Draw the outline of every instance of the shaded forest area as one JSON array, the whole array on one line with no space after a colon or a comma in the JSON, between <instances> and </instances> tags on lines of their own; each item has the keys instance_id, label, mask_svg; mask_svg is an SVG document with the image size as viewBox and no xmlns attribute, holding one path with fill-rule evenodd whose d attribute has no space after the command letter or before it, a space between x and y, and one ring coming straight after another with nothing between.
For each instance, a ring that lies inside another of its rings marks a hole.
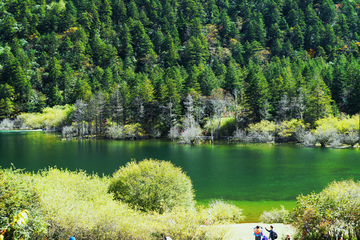
<instances>
[{"instance_id":1,"label":"shaded forest area","mask_svg":"<svg viewBox=\"0 0 360 240\"><path fill-rule=\"evenodd\" d=\"M0 5L0 118L13 118L21 112L39 112L46 107L58 105L72 104L81 99L84 104L93 106L90 112L81 113L91 119L111 117L112 121L124 124L140 123L147 129L157 129L165 133L190 111L199 123L203 118L218 115L235 114L236 124L243 126L262 120L283 121L296 118L312 125L318 119L331 114L340 115L340 111L351 115L360 112L360 67L359 63L360 29L360 1L304 0L229 1L225 0L76 0L72 1L32 0L5 0ZM190 94L193 102L190 110L185 102Z\"/></svg>"}]
</instances>

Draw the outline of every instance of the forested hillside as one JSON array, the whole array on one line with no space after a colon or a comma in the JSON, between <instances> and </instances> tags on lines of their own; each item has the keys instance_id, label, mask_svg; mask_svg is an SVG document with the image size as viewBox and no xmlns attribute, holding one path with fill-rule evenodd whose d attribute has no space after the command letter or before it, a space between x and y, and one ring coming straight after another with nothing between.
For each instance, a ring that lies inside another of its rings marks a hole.
<instances>
[{"instance_id":1,"label":"forested hillside","mask_svg":"<svg viewBox=\"0 0 360 240\"><path fill-rule=\"evenodd\" d=\"M222 108L235 112L239 121L246 124L264 119L281 121L292 118L298 118L310 123L330 113L337 114L341 112L355 114L360 111L360 67L359 63L360 29L360 0L348 0L337 2L330 0L269 0L261 1L239 0L76 0L4 0L0 5L0 118L13 117L20 112L37 112L48 106L73 104L79 99L94 106L92 115L107 115L124 123L135 122L166 128L185 113L184 100L190 94L194 101L194 115L199 119L216 113L216 106L206 103L212 101L226 99L227 106Z\"/></svg>"}]
</instances>

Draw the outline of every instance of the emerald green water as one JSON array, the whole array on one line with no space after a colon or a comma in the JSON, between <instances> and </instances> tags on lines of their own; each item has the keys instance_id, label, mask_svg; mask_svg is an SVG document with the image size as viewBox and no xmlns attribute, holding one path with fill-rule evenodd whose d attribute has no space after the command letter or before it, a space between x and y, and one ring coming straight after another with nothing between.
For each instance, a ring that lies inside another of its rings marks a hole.
<instances>
[{"instance_id":1,"label":"emerald green water","mask_svg":"<svg viewBox=\"0 0 360 240\"><path fill-rule=\"evenodd\" d=\"M56 135L43 132L0 132L0 166L6 168L12 163L18 168L24 168L29 171L35 171L51 166L55 166L72 170L83 169L90 173L94 172L109 175L132 158L139 160L146 158L153 158L170 161L184 170L192 178L198 204L208 205L209 200L221 198L232 202L242 208L247 217L246 222L255 222L263 211L278 208L283 204L288 210L295 206L296 197L301 194L307 194L313 191L319 192L331 182L335 180L349 179L360 180L360 149L305 148L294 145L240 144L230 144L226 142L213 145L205 144L197 146L189 146L161 140L127 141L103 140L67 141L61 141Z\"/></svg>"}]
</instances>

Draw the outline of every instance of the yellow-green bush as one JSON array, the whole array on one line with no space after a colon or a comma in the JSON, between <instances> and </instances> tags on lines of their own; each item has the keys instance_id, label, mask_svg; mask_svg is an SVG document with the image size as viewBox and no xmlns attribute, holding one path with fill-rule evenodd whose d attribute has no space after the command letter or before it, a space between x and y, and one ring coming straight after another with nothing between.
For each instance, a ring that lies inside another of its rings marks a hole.
<instances>
[{"instance_id":1,"label":"yellow-green bush","mask_svg":"<svg viewBox=\"0 0 360 240\"><path fill-rule=\"evenodd\" d=\"M49 224L48 232L45 236L49 239L67 239L73 235L77 240L100 239L157 239L166 235L174 239L222 239L227 229L216 225L211 228L203 227L206 219L206 212L202 209L198 210L181 207L176 207L169 211L162 214L155 212L149 212L147 213L132 209L126 203L115 200L113 194L108 194L108 188L111 181L109 177L100 177L96 175L89 175L82 171L74 172L53 168L31 175L40 194L40 201L45 213L46 219Z\"/></svg>"},{"instance_id":2,"label":"yellow-green bush","mask_svg":"<svg viewBox=\"0 0 360 240\"><path fill-rule=\"evenodd\" d=\"M36 188L31 178L27 175L23 174L17 170L9 169L0 169L0 229L2 230L7 229L4 235L4 239L8 240L13 239L42 239L45 235L47 227L44 216L44 213L41 208L40 203L40 197ZM16 215L27 210L28 222L24 221L25 222L16 221Z\"/></svg>"},{"instance_id":3,"label":"yellow-green bush","mask_svg":"<svg viewBox=\"0 0 360 240\"><path fill-rule=\"evenodd\" d=\"M150 159L146 159L138 163L134 161L128 163L117 171L114 174L109 187L109 192L114 193L114 198L130 204L134 208L143 211L155 211L161 213L168 211L177 206L182 206L190 209L195 207L194 192L190 178L178 167L176 167L170 162Z\"/></svg>"},{"instance_id":4,"label":"yellow-green bush","mask_svg":"<svg viewBox=\"0 0 360 240\"><path fill-rule=\"evenodd\" d=\"M287 121L282 122L278 128L278 134L280 137L287 138L293 136L294 132L295 134L296 129L301 128L305 129L306 126L305 125L303 121L304 120L296 119L292 119Z\"/></svg>"},{"instance_id":5,"label":"yellow-green bush","mask_svg":"<svg viewBox=\"0 0 360 240\"><path fill-rule=\"evenodd\" d=\"M229 136L236 130L235 123L235 119L233 118L221 118L220 121L217 118L213 118L208 120L204 127L204 130L207 132L208 136L211 132L211 124L215 135L216 133L218 125L219 126L219 136ZM219 125L219 121L220 123L220 127Z\"/></svg>"},{"instance_id":6,"label":"yellow-green bush","mask_svg":"<svg viewBox=\"0 0 360 240\"><path fill-rule=\"evenodd\" d=\"M105 176L89 175L82 171L74 172L53 168L43 170L36 174L26 174L9 170L0 169L0 228L4 229L17 213L25 209L29 211L29 222L25 225L14 225L5 235L6 240L21 238L25 240L40 239L67 239L73 235L77 240L100 239L108 240L123 239L157 239L164 236L169 236L173 239L223 239L228 229L220 225L215 221L213 226L204 226L207 214L205 209L186 208L181 206L175 207L170 211L160 214L156 212L143 212L132 209L125 203L115 200L112 194L107 193L111 178Z\"/></svg>"},{"instance_id":7,"label":"yellow-green bush","mask_svg":"<svg viewBox=\"0 0 360 240\"><path fill-rule=\"evenodd\" d=\"M242 213L242 209L241 209L237 207L233 204L232 203L228 203L222 200L212 200L209 204L208 213L209 211L210 216L207 217L212 219L210 220L213 221L225 223L238 223L245 219L245 217Z\"/></svg>"},{"instance_id":8,"label":"yellow-green bush","mask_svg":"<svg viewBox=\"0 0 360 240\"><path fill-rule=\"evenodd\" d=\"M49 168L51 169L42 171L38 174L34 175L38 188L41 193L41 200L42 206L46 212L46 218L50 225L47 234L48 238L66 239L70 236L74 236L78 239L128 239L134 236L145 239L148 235L147 231L151 231L151 225L147 226L144 215L131 209L125 204L113 200L113 196L107 193L109 179L106 177L101 178L96 175L88 175L83 171L75 172Z\"/></svg>"},{"instance_id":9,"label":"yellow-green bush","mask_svg":"<svg viewBox=\"0 0 360 240\"><path fill-rule=\"evenodd\" d=\"M70 117L75 107L68 105L63 106L55 106L52 108L48 107L43 109L42 113L22 113L18 116L16 120L18 127L22 127L34 129L45 128L49 129L54 127L57 128L71 123Z\"/></svg>"},{"instance_id":10,"label":"yellow-green bush","mask_svg":"<svg viewBox=\"0 0 360 240\"><path fill-rule=\"evenodd\" d=\"M259 133L262 132L271 132L275 133L278 126L274 122L266 120L263 120L257 123L250 124L247 129L248 132L250 132L254 131Z\"/></svg>"},{"instance_id":11,"label":"yellow-green bush","mask_svg":"<svg viewBox=\"0 0 360 240\"><path fill-rule=\"evenodd\" d=\"M261 214L260 218L261 222L270 224L273 223L285 223L289 215L289 211L284 208L284 206L281 206L281 209L273 209L270 211L265 211Z\"/></svg>"},{"instance_id":12,"label":"yellow-green bush","mask_svg":"<svg viewBox=\"0 0 360 240\"><path fill-rule=\"evenodd\" d=\"M349 133L351 131L358 131L359 129L359 115L355 115L351 117L348 116L342 119L332 116L330 116L326 118L320 119L315 122L316 128L317 129L324 129L322 130L331 129L335 129L338 133L345 134Z\"/></svg>"},{"instance_id":13,"label":"yellow-green bush","mask_svg":"<svg viewBox=\"0 0 360 240\"><path fill-rule=\"evenodd\" d=\"M125 125L123 130L125 134L126 138L132 139L137 138L142 138L146 136L146 135L145 131L141 128L141 124L139 123L135 123L137 124L131 124Z\"/></svg>"},{"instance_id":14,"label":"yellow-green bush","mask_svg":"<svg viewBox=\"0 0 360 240\"><path fill-rule=\"evenodd\" d=\"M156 221L161 228L157 228L157 232L152 235L158 239L164 236L169 236L173 239L223 239L229 228L227 226L223 226L219 224L220 222L215 219L210 223L211 226L205 224L209 216L206 210L202 208L195 210L194 209L190 210L186 208L182 207L176 207L171 210L173 211L166 212L162 214L156 213L150 214L154 217L152 221Z\"/></svg>"}]
</instances>

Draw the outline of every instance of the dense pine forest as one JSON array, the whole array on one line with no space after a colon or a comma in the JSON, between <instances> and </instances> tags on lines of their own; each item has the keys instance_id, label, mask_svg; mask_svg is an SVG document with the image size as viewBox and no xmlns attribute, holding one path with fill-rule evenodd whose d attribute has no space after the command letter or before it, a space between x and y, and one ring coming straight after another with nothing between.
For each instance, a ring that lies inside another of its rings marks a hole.
<instances>
[{"instance_id":1,"label":"dense pine forest","mask_svg":"<svg viewBox=\"0 0 360 240\"><path fill-rule=\"evenodd\" d=\"M22 112L39 112L46 107L77 103L77 109L85 109L80 118L88 121L108 118L119 123L139 123L148 130L157 129L164 134L186 114L192 114L198 123L204 124L203 119L218 115L235 114L236 124L243 127L261 120L283 121L295 118L311 124L317 120L330 114L357 114L360 110L360 17L360 0L348 0L337 2L330 0L271 0L261 1L239 0L76 0L4 0L0 5L0 118L12 118Z\"/></svg>"}]
</instances>

